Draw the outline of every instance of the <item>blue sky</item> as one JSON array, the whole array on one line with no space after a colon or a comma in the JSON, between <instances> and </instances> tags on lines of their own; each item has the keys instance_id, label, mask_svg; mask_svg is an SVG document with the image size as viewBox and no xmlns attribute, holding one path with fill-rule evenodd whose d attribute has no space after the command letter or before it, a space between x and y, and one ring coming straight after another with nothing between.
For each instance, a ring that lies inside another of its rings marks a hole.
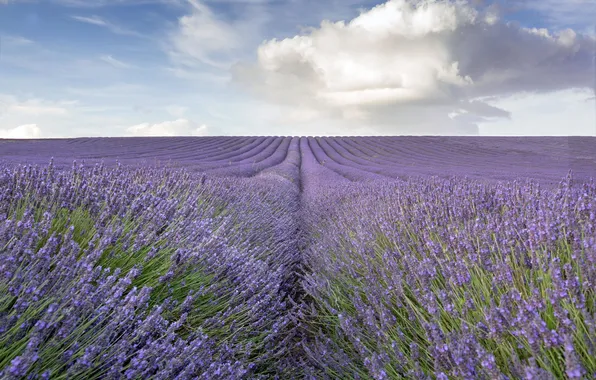
<instances>
[{"instance_id":1,"label":"blue sky","mask_svg":"<svg viewBox=\"0 0 596 380\"><path fill-rule=\"evenodd\" d=\"M596 135L596 103L594 99L594 66L596 3L590 0L429 1L415 0L365 1L351 0L210 0L0 0L0 137L61 137L149 135L376 135L422 134L539 135Z\"/></svg>"}]
</instances>

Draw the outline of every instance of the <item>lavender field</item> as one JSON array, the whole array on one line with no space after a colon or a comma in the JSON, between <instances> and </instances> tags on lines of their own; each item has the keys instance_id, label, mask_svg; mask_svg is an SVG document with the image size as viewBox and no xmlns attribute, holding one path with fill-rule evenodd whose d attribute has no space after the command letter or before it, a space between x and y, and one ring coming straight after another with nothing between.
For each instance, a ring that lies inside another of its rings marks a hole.
<instances>
[{"instance_id":1,"label":"lavender field","mask_svg":"<svg viewBox=\"0 0 596 380\"><path fill-rule=\"evenodd\" d=\"M596 379L596 137L404 137L247 137L97 138L34 140L0 140L0 379Z\"/></svg>"}]
</instances>

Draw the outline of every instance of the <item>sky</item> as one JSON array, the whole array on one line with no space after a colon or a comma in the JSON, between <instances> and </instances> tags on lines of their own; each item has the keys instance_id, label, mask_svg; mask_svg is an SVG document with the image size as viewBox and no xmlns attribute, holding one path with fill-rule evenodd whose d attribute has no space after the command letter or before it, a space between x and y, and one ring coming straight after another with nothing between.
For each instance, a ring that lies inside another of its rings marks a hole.
<instances>
[{"instance_id":1,"label":"sky","mask_svg":"<svg viewBox=\"0 0 596 380\"><path fill-rule=\"evenodd\" d=\"M596 0L179 0L0 0L0 138L37 138L115 136L252 136L256 135L303 136L380 135L568 135L596 136Z\"/></svg>"}]
</instances>

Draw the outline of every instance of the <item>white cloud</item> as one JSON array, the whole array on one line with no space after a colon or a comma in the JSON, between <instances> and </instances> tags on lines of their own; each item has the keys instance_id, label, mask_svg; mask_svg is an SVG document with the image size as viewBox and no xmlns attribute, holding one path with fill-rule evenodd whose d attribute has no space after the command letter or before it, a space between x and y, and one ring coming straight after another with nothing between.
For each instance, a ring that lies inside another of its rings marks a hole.
<instances>
[{"instance_id":1,"label":"white cloud","mask_svg":"<svg viewBox=\"0 0 596 380\"><path fill-rule=\"evenodd\" d=\"M66 108L53 106L45 106L34 102L26 101L28 102L13 105L8 108L8 111L11 112L30 115L66 115L68 111Z\"/></svg>"},{"instance_id":2,"label":"white cloud","mask_svg":"<svg viewBox=\"0 0 596 380\"><path fill-rule=\"evenodd\" d=\"M40 102L36 100L29 100L22 103L13 105L8 108L8 111L22 114L31 115L47 115L60 116L67 115L68 111L65 107L45 105Z\"/></svg>"},{"instance_id":3,"label":"white cloud","mask_svg":"<svg viewBox=\"0 0 596 380\"><path fill-rule=\"evenodd\" d=\"M28 95L18 97L13 95L5 94L0 94L0 128L2 136L6 137L10 136L39 137L39 130L36 126L43 126L43 137L57 137L57 135L67 135L71 132L70 127L70 122L74 120L75 124L83 125L88 121L77 117L77 111L79 107L78 101L74 100L54 100L35 97ZM21 126L16 128L12 126Z\"/></svg>"},{"instance_id":4,"label":"white cloud","mask_svg":"<svg viewBox=\"0 0 596 380\"><path fill-rule=\"evenodd\" d=\"M204 136L208 135L208 127L205 125L198 125L186 119L181 118L173 121L167 121L155 124L145 123L134 125L126 128L126 134L132 136Z\"/></svg>"},{"instance_id":5,"label":"white cloud","mask_svg":"<svg viewBox=\"0 0 596 380\"><path fill-rule=\"evenodd\" d=\"M391 1L381 4L353 19L348 25L352 28L362 28L376 36L390 35L420 37L433 33L439 33L445 31L453 31L463 25L474 23L477 13L473 8L450 3L429 1L418 4L399 0Z\"/></svg>"},{"instance_id":6,"label":"white cloud","mask_svg":"<svg viewBox=\"0 0 596 380\"><path fill-rule=\"evenodd\" d=\"M41 129L35 124L27 124L25 125L21 125L14 128L8 129L0 129L0 138L11 139L20 139L41 138Z\"/></svg>"},{"instance_id":7,"label":"white cloud","mask_svg":"<svg viewBox=\"0 0 596 380\"><path fill-rule=\"evenodd\" d=\"M109 25L107 21L104 20L98 16L85 17L83 16L71 16L73 19L81 22L90 24L98 26L104 26L104 27Z\"/></svg>"},{"instance_id":8,"label":"white cloud","mask_svg":"<svg viewBox=\"0 0 596 380\"><path fill-rule=\"evenodd\" d=\"M49 0L55 3L59 4L63 6L87 8L98 8L110 6L131 6L135 5L158 4L162 4L172 6L180 6L184 0ZM11 1L9 0L0 0L0 4L3 1Z\"/></svg>"},{"instance_id":9,"label":"white cloud","mask_svg":"<svg viewBox=\"0 0 596 380\"><path fill-rule=\"evenodd\" d=\"M102 61L114 67L123 69L127 69L134 68L134 66L130 64L126 63L115 58L111 55L102 55L100 58Z\"/></svg>"},{"instance_id":10,"label":"white cloud","mask_svg":"<svg viewBox=\"0 0 596 380\"><path fill-rule=\"evenodd\" d=\"M5 44L7 45L18 46L30 45L34 43L34 41L27 38L21 36L1 35L0 34L1 41Z\"/></svg>"},{"instance_id":11,"label":"white cloud","mask_svg":"<svg viewBox=\"0 0 596 380\"><path fill-rule=\"evenodd\" d=\"M296 107L304 112L304 120L340 120L344 122L344 135L352 129L366 125L376 130L390 133L429 134L478 134L478 123L487 120L510 117L510 112L481 101L484 96L506 96L523 91L542 93L570 88L585 88L593 85L592 57L594 53L594 40L571 29L556 31L522 28L514 24L500 21L495 8L475 9L465 1L405 0L390 0L348 21L333 22L323 21L319 28L312 28L304 34L281 40L274 39L262 43L258 48L256 65L246 64L236 65L233 70L235 82L272 103ZM301 120L296 114L288 114L286 122Z\"/></svg>"},{"instance_id":12,"label":"white cloud","mask_svg":"<svg viewBox=\"0 0 596 380\"><path fill-rule=\"evenodd\" d=\"M256 42L261 34L260 29L269 16L265 12L261 12L257 3L248 8L244 9L243 17L235 20L227 20L216 14L201 0L188 0L190 7L190 13L179 18L177 28L169 35L169 44L167 48L169 54L176 64L188 67L194 67L198 65L204 65L221 70L228 70L238 57L246 48L246 42Z\"/></svg>"},{"instance_id":13,"label":"white cloud","mask_svg":"<svg viewBox=\"0 0 596 380\"><path fill-rule=\"evenodd\" d=\"M107 29L115 34L132 36L140 38L148 38L145 35L129 29L120 26L106 20L98 16L94 15L90 17L74 15L70 17L75 20L80 22L102 27Z\"/></svg>"}]
</instances>

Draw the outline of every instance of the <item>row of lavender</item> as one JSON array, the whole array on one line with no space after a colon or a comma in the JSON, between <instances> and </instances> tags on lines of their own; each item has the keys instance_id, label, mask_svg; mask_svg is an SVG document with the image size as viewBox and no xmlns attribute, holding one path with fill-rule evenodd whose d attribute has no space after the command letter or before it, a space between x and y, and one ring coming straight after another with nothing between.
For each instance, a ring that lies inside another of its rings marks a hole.
<instances>
[{"instance_id":1,"label":"row of lavender","mask_svg":"<svg viewBox=\"0 0 596 380\"><path fill-rule=\"evenodd\" d=\"M182 171L154 168L136 168L75 165L71 170L58 170L52 165L43 167L5 165L0 168L0 379L120 378L137 379L176 379L295 378L300 366L294 362L296 326L289 295L295 281L294 268L300 261L295 240L298 186L290 181L267 179L212 179Z\"/></svg>"},{"instance_id":2,"label":"row of lavender","mask_svg":"<svg viewBox=\"0 0 596 380\"><path fill-rule=\"evenodd\" d=\"M214 176L250 177L265 169L278 165L286 158L292 137L217 137L183 138L96 138L37 140L0 140L0 156L6 162L26 164L46 164L50 157L54 157L56 168L68 168L74 157L92 165L100 161L109 166L124 162L129 166L142 167L148 165L157 165L203 172L207 172Z\"/></svg>"},{"instance_id":3,"label":"row of lavender","mask_svg":"<svg viewBox=\"0 0 596 380\"><path fill-rule=\"evenodd\" d=\"M44 164L54 155L56 167L68 168L74 157L92 164L101 159L109 166L119 161L128 165L165 164L169 166L208 173L213 176L251 177L282 164L287 158L292 146L301 145L302 155L311 154L319 164L352 181L435 175L446 177L453 175L464 176L492 183L517 177L532 177L547 185L555 185L571 168L578 179L596 176L596 137L452 137L428 136L394 136L390 137L205 137L133 138L91 138L19 141L15 140L0 140L0 157L7 162L30 164L35 163Z\"/></svg>"},{"instance_id":4,"label":"row of lavender","mask_svg":"<svg viewBox=\"0 0 596 380\"><path fill-rule=\"evenodd\" d=\"M554 185L572 168L578 180L596 176L596 138L584 137L541 137L535 138L491 137L392 136L386 137L310 138L306 138L308 146L315 156L318 162L339 174L353 181L388 178L398 178L405 179L410 177L436 175L446 178L452 176L466 177L494 183L519 177L530 177L540 181L546 185Z\"/></svg>"},{"instance_id":5,"label":"row of lavender","mask_svg":"<svg viewBox=\"0 0 596 380\"><path fill-rule=\"evenodd\" d=\"M489 184L466 180L430 177L399 182L377 181L357 184L341 181L307 191L303 215L308 217L310 244L304 258L308 273L303 282L306 299L312 300L303 317L309 328L303 348L313 370L307 372L309 379L565 379L596 378L596 205L596 186L595 182L575 183L570 176L553 189L544 187L533 181Z\"/></svg>"}]
</instances>

